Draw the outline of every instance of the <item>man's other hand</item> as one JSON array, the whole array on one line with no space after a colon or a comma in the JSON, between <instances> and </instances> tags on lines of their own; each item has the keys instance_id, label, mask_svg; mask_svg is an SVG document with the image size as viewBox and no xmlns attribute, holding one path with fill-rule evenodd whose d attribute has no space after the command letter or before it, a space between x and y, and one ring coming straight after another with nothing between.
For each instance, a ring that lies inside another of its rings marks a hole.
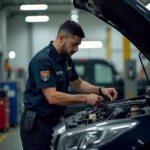
<instances>
[{"instance_id":1,"label":"man's other hand","mask_svg":"<svg viewBox=\"0 0 150 150\"><path fill-rule=\"evenodd\" d=\"M101 90L102 94L106 96L112 101L116 100L118 96L118 93L115 88L101 88Z\"/></svg>"},{"instance_id":2,"label":"man's other hand","mask_svg":"<svg viewBox=\"0 0 150 150\"><path fill-rule=\"evenodd\" d=\"M104 100L103 97L100 96L95 94L88 94L90 95L86 95L86 101L89 105L98 106L102 103L103 103Z\"/></svg>"}]
</instances>

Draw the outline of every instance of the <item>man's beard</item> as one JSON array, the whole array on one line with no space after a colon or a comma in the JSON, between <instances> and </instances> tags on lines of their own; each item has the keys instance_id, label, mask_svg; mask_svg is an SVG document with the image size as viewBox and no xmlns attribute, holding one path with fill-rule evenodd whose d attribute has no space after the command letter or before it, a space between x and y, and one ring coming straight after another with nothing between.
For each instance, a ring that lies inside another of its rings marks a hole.
<instances>
[{"instance_id":1,"label":"man's beard","mask_svg":"<svg viewBox=\"0 0 150 150\"><path fill-rule=\"evenodd\" d=\"M66 53L65 49L66 50L67 50L66 45L66 43L64 43L62 47L62 53L61 54L65 57L71 57L69 54L71 53Z\"/></svg>"},{"instance_id":2,"label":"man's beard","mask_svg":"<svg viewBox=\"0 0 150 150\"><path fill-rule=\"evenodd\" d=\"M68 57L69 57L69 54L64 51L66 50L63 49L61 54L63 55L61 56Z\"/></svg>"},{"instance_id":3,"label":"man's beard","mask_svg":"<svg viewBox=\"0 0 150 150\"><path fill-rule=\"evenodd\" d=\"M66 53L65 51L62 51L62 55L65 57L71 57L75 52Z\"/></svg>"}]
</instances>

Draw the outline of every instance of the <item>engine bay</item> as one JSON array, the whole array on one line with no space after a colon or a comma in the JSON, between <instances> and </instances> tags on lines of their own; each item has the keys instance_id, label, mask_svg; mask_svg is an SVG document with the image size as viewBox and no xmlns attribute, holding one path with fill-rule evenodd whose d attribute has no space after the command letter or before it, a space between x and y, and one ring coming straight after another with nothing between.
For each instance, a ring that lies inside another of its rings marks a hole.
<instances>
[{"instance_id":1,"label":"engine bay","mask_svg":"<svg viewBox=\"0 0 150 150\"><path fill-rule=\"evenodd\" d=\"M121 119L134 117L145 114L150 114L150 92L149 90L146 94L146 95L136 97L128 99L118 100L114 102L113 103L107 100L100 106L98 108L97 106L95 107L88 108L85 110L77 113L69 117L64 119L64 121L66 128L73 128L86 125L97 122L100 122L108 120Z\"/></svg>"}]
</instances>

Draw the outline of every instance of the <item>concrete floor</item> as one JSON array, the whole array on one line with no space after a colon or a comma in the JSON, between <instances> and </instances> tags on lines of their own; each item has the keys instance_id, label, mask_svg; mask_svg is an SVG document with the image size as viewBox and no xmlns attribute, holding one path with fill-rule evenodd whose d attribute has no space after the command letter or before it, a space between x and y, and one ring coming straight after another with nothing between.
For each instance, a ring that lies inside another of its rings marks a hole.
<instances>
[{"instance_id":1,"label":"concrete floor","mask_svg":"<svg viewBox=\"0 0 150 150\"><path fill-rule=\"evenodd\" d=\"M19 130L19 126L17 127L8 129L10 130L5 133L0 132L0 150L23 150L21 142Z\"/></svg>"}]
</instances>

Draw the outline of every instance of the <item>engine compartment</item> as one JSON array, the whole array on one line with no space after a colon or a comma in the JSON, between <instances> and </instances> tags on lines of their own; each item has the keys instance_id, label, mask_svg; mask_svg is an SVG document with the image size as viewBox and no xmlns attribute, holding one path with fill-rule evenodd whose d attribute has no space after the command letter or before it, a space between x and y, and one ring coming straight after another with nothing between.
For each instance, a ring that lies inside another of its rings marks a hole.
<instances>
[{"instance_id":1,"label":"engine compartment","mask_svg":"<svg viewBox=\"0 0 150 150\"><path fill-rule=\"evenodd\" d=\"M75 114L69 117L64 119L64 121L66 128L74 128L80 126L87 125L92 123L106 121L106 120L121 119L134 117L145 114L150 114L150 92L149 90L146 94L146 95L136 97L128 99L118 100L112 103L112 102L106 100L101 106L97 107L88 108L85 110Z\"/></svg>"}]
</instances>

